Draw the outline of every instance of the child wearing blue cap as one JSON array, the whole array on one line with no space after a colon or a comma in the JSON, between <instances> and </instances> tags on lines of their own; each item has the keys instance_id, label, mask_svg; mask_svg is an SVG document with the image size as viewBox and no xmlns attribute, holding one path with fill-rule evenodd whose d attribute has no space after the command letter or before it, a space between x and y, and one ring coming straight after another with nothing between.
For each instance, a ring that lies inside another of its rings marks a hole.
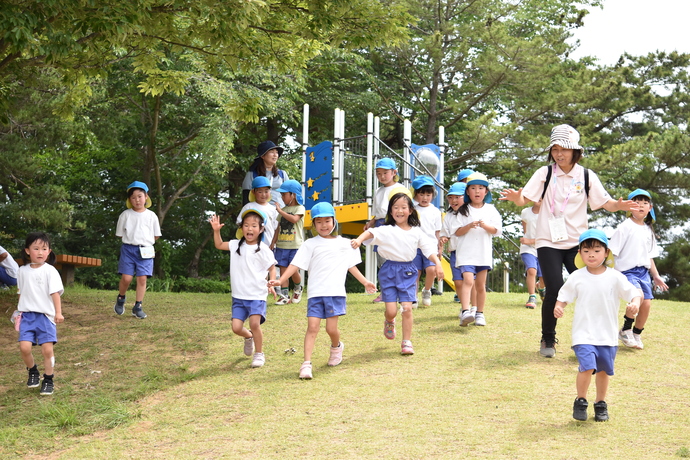
<instances>
[{"instance_id":1,"label":"child wearing blue cap","mask_svg":"<svg viewBox=\"0 0 690 460\"><path fill-rule=\"evenodd\" d=\"M628 194L628 199L638 203L639 208L628 213L629 217L617 227L610 241L610 248L615 257L615 268L624 274L631 283L639 289L643 297L637 317L624 316L624 324L619 334L619 338L626 347L642 349L643 345L641 335L649 316L654 286L663 291L669 288L659 275L653 259L659 256L659 249L656 242L656 237L652 224L656 220L650 193L644 190L638 189Z\"/></svg>"},{"instance_id":2,"label":"child wearing blue cap","mask_svg":"<svg viewBox=\"0 0 690 460\"><path fill-rule=\"evenodd\" d=\"M466 187L466 183L462 182L456 182L451 186L446 195L449 206L444 218L440 235L440 241L442 245L448 244L448 251L450 255L450 264L452 272L452 278L454 282L456 294L456 302L459 301L459 295L461 290L463 277L461 271L456 265L457 258L456 253L459 238L456 234L457 230L461 227L459 209L465 203L464 198Z\"/></svg>"},{"instance_id":3,"label":"child wearing blue cap","mask_svg":"<svg viewBox=\"0 0 690 460\"><path fill-rule=\"evenodd\" d=\"M278 214L274 205L270 203L271 197L271 182L264 176L258 176L252 180L251 186L252 188L249 194L249 202L243 206L236 220L236 224L239 226L245 211L252 209L261 211L266 217L264 233L271 250L273 250L275 243L275 237L277 238L275 231L278 225Z\"/></svg>"},{"instance_id":4,"label":"child wearing blue cap","mask_svg":"<svg viewBox=\"0 0 690 460\"><path fill-rule=\"evenodd\" d=\"M158 238L162 235L158 218L156 214L148 209L153 205L148 194L148 187L144 182L134 181L127 188L128 198L126 203L128 209L121 213L117 222L116 235L122 238L122 243L118 268L118 272L121 276L118 295L114 308L116 314L121 316L124 312L124 306L126 299L126 292L135 275L136 277L135 303L132 309L132 315L142 320L147 317L142 308L142 304L146 290L147 279L153 275L155 251L153 246Z\"/></svg>"},{"instance_id":5,"label":"child wearing blue cap","mask_svg":"<svg viewBox=\"0 0 690 460\"><path fill-rule=\"evenodd\" d=\"M427 236L435 241L438 247L437 255L440 257L441 250L440 239L440 232L442 225L442 219L441 212L432 202L436 192L434 180L430 176L424 175L416 176L412 183L412 188L414 192L414 198L415 208L419 216L420 224L422 230ZM418 273L418 284L423 271L425 274L425 284L422 290L422 304L425 306L431 306L431 301L432 289L435 277L435 267L433 263L423 255L419 248L414 263L417 267Z\"/></svg>"},{"instance_id":6,"label":"child wearing blue cap","mask_svg":"<svg viewBox=\"0 0 690 460\"><path fill-rule=\"evenodd\" d=\"M605 400L610 378L614 373L614 364L618 342L618 322L619 300L627 301L626 316L633 317L637 314L641 299L638 289L629 282L623 274L607 266L607 262L612 262L607 238L603 231L596 229L590 229L580 234L578 255L574 262L579 269L572 272L558 293L554 313L555 318L562 318L566 304L577 301L572 322L572 347L578 360L579 365L576 383L577 395L573 407L573 418L586 422L588 402L586 398L592 375L596 375L595 421L607 421L609 417Z\"/></svg>"},{"instance_id":7,"label":"child wearing blue cap","mask_svg":"<svg viewBox=\"0 0 690 460\"><path fill-rule=\"evenodd\" d=\"M305 213L304 201L302 195L302 186L297 180L286 180L277 191L281 194L282 202L286 204L283 208L279 202L275 202L275 207L278 214L278 229L275 247L275 255L281 274L289 266L297 251L304 241L304 224L303 217ZM279 296L275 304L280 305L300 302L303 288L300 274L297 270L291 278L294 284L292 297L289 296L289 279L281 285Z\"/></svg>"}]
</instances>

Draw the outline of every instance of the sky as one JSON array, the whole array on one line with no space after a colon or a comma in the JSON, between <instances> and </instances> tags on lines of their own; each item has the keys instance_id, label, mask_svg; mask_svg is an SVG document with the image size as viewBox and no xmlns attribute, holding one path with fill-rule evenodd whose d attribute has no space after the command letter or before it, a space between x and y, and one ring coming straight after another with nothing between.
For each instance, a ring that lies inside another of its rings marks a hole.
<instances>
[{"instance_id":1,"label":"sky","mask_svg":"<svg viewBox=\"0 0 690 460\"><path fill-rule=\"evenodd\" d=\"M603 0L603 9L595 8L584 19L584 27L577 29L573 37L580 40L581 44L579 49L570 56L575 59L588 55L597 57L602 65L614 65L622 53L627 52L633 55L641 55L658 50L686 52L690 53L690 35L687 28L688 18L690 14L690 0Z\"/></svg>"}]
</instances>

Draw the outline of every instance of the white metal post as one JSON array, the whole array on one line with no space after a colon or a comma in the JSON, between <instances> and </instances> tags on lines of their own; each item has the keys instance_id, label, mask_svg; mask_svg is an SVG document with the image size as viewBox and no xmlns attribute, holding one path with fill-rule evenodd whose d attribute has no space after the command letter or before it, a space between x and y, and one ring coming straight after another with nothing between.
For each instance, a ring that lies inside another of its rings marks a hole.
<instances>
[{"instance_id":1,"label":"white metal post","mask_svg":"<svg viewBox=\"0 0 690 460\"><path fill-rule=\"evenodd\" d=\"M405 161L403 169L403 183L407 188L409 185L410 171L410 167L409 165L411 156L409 147L411 143L411 123L408 119L404 119L404 129L403 134L404 140L403 157Z\"/></svg>"},{"instance_id":2,"label":"white metal post","mask_svg":"<svg viewBox=\"0 0 690 460\"><path fill-rule=\"evenodd\" d=\"M339 162L340 158L340 126L339 128L340 118L339 113L340 109L336 108L334 114L334 132L333 155L333 172L332 195L332 200L334 205L337 205L340 200L339 191L339 186L340 178L339 174L340 168Z\"/></svg>"},{"instance_id":3,"label":"white metal post","mask_svg":"<svg viewBox=\"0 0 690 460\"><path fill-rule=\"evenodd\" d=\"M373 213L373 186L375 177L375 173L373 160L374 156L374 132L375 120L372 113L368 113L367 118L367 148L366 171L366 199L368 212L366 216L370 217ZM365 245L365 277L376 285L377 282L377 271L376 256L371 245Z\"/></svg>"},{"instance_id":4,"label":"white metal post","mask_svg":"<svg viewBox=\"0 0 690 460\"><path fill-rule=\"evenodd\" d=\"M344 170L345 142L344 140L345 136L345 111L340 109L340 120L339 125L340 131L338 136L340 140L339 157L339 167L338 176L340 179L338 183L338 187L339 191L338 194L341 205L345 198L344 195L344 183L345 177Z\"/></svg>"},{"instance_id":5,"label":"white metal post","mask_svg":"<svg viewBox=\"0 0 690 460\"><path fill-rule=\"evenodd\" d=\"M444 185L444 173L445 175L444 166L444 158L446 145L445 142L445 130L444 126L439 126L439 148L440 152L439 163L439 181L442 186ZM444 192L441 187L439 190L439 204L441 209L443 209L445 204L444 199ZM441 280L437 280L437 290L442 293L444 288L444 282ZM448 274L447 276L452 276L452 274ZM441 257L443 256L441 253Z\"/></svg>"}]
</instances>

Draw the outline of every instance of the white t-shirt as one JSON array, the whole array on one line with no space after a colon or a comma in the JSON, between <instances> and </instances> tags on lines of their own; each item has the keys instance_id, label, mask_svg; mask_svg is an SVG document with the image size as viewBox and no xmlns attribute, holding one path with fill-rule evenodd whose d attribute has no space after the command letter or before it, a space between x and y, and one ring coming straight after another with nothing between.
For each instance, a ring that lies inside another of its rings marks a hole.
<instances>
[{"instance_id":1,"label":"white t-shirt","mask_svg":"<svg viewBox=\"0 0 690 460\"><path fill-rule=\"evenodd\" d=\"M24 265L18 269L17 285L20 296L17 309L21 312L30 312L43 313L53 323L55 323L55 307L51 295L55 293L63 294L63 283L57 270L50 264L45 263L37 268L32 268L30 264Z\"/></svg>"},{"instance_id":2,"label":"white t-shirt","mask_svg":"<svg viewBox=\"0 0 690 460\"><path fill-rule=\"evenodd\" d=\"M441 230L442 224L441 212L437 207L432 204L425 207L419 206L419 204L415 202L415 208L418 213L421 227L425 234L426 234L433 239L437 239L436 232Z\"/></svg>"},{"instance_id":3,"label":"white t-shirt","mask_svg":"<svg viewBox=\"0 0 690 460\"><path fill-rule=\"evenodd\" d=\"M242 244L239 256L236 251L238 247L239 240L229 240L230 260L230 273L231 291L232 297L245 300L266 300L268 292L267 281L268 270L276 263L274 255L267 244L261 244L259 252L256 252L257 245Z\"/></svg>"},{"instance_id":4,"label":"white t-shirt","mask_svg":"<svg viewBox=\"0 0 690 460\"><path fill-rule=\"evenodd\" d=\"M385 219L387 213L389 202L389 195L391 195L391 191L396 188L406 188L401 184L397 182L392 185L387 187L381 186L376 190L374 198L373 207L373 216L377 219Z\"/></svg>"},{"instance_id":5,"label":"white t-shirt","mask_svg":"<svg viewBox=\"0 0 690 460\"><path fill-rule=\"evenodd\" d=\"M659 256L659 249L654 235L651 228L645 224L642 225L636 224L630 217L619 225L610 239L609 246L615 257L615 268L620 271L625 271L637 267L644 267L648 269L651 267L651 259Z\"/></svg>"},{"instance_id":6,"label":"white t-shirt","mask_svg":"<svg viewBox=\"0 0 690 460\"><path fill-rule=\"evenodd\" d=\"M280 171L277 176L273 176L271 171L267 171L265 177L267 177L271 183L271 194L270 203L279 203L283 208L284 204L281 194L276 190L282 186L283 182L290 179L285 171L279 170L282 171L283 178ZM251 186L254 178L254 172L250 170L247 173L242 183L242 190L252 190Z\"/></svg>"},{"instance_id":7,"label":"white t-shirt","mask_svg":"<svg viewBox=\"0 0 690 460\"><path fill-rule=\"evenodd\" d=\"M461 214L457 213L457 215L454 211L450 210L444 216L443 221L442 228L439 236L449 238L448 245L448 252L456 251L458 243L458 237L454 234L460 227L460 220Z\"/></svg>"},{"instance_id":8,"label":"white t-shirt","mask_svg":"<svg viewBox=\"0 0 690 460\"><path fill-rule=\"evenodd\" d=\"M318 235L315 237L307 239L297 251L291 263L296 266L309 272L307 298L346 296L345 282L348 270L362 262L360 250L351 247L350 240L339 236L332 238L324 238Z\"/></svg>"},{"instance_id":9,"label":"white t-shirt","mask_svg":"<svg viewBox=\"0 0 690 460\"><path fill-rule=\"evenodd\" d=\"M469 216L464 216L458 212L458 226L456 229L477 221L481 220L486 222L497 229L497 233L493 235L481 228L472 228L464 235L458 237L456 252L456 268L462 265L479 266L486 266L493 267L492 240L493 237L500 237L502 234L502 218L494 206L485 202L481 208L476 208L470 205L468 206L469 212Z\"/></svg>"},{"instance_id":10,"label":"white t-shirt","mask_svg":"<svg viewBox=\"0 0 690 460\"><path fill-rule=\"evenodd\" d=\"M250 209L254 209L262 211L266 216L269 221L264 223L265 228L264 232L266 237L266 242L270 245L273 239L274 233L278 226L278 214L274 204L268 203L263 205L256 202L249 202L243 206L236 220L236 225L240 226L242 221L241 217L245 210Z\"/></svg>"},{"instance_id":11,"label":"white t-shirt","mask_svg":"<svg viewBox=\"0 0 690 460\"><path fill-rule=\"evenodd\" d=\"M592 210L602 208L611 198L602 185L598 177L593 171L589 170L589 198L587 199L584 184L584 168L577 163L567 175L559 167L552 175L538 215L536 231L536 248L547 247L558 249L570 249L579 245L579 237L588 227L587 202ZM522 190L523 197L537 203L541 198L549 166L543 166L536 171ZM567 239L552 243L549 220L553 215L565 217Z\"/></svg>"},{"instance_id":12,"label":"white t-shirt","mask_svg":"<svg viewBox=\"0 0 690 460\"><path fill-rule=\"evenodd\" d=\"M618 346L618 317L620 305L620 299L629 302L635 297L639 296L639 292L627 279L622 273L610 268L600 275L593 275L584 267L571 273L559 292L556 300L568 303L576 302L572 324L572 345L587 344L587 345Z\"/></svg>"},{"instance_id":13,"label":"white t-shirt","mask_svg":"<svg viewBox=\"0 0 690 460\"><path fill-rule=\"evenodd\" d=\"M155 244L156 238L161 236L161 231L158 218L156 214L148 209L146 209L142 212L137 212L132 209L128 209L120 214L116 229L116 236L121 237L124 244L150 246Z\"/></svg>"},{"instance_id":14,"label":"white t-shirt","mask_svg":"<svg viewBox=\"0 0 690 460\"><path fill-rule=\"evenodd\" d=\"M417 254L417 248L421 249L425 257L437 254L438 249L436 240L429 237L421 230L421 227L413 227L408 230L404 230L396 225L383 225L378 227L368 229L374 237L366 242L370 244L378 245L378 253L383 257L388 260L399 262L409 262L413 261Z\"/></svg>"},{"instance_id":15,"label":"white t-shirt","mask_svg":"<svg viewBox=\"0 0 690 460\"><path fill-rule=\"evenodd\" d=\"M17 263L9 252L5 250L1 245L0 247L0 255L7 253L7 257L1 262L0 261L0 266L4 267L7 274L9 276L16 279L19 267Z\"/></svg>"},{"instance_id":16,"label":"white t-shirt","mask_svg":"<svg viewBox=\"0 0 690 460\"><path fill-rule=\"evenodd\" d=\"M538 214L534 213L531 206L523 209L521 213L521 221L525 222L525 227L524 238L530 239L534 239L536 235L536 230ZM519 254L525 253L534 255L536 258L537 254L536 247L533 245L520 244Z\"/></svg>"}]
</instances>

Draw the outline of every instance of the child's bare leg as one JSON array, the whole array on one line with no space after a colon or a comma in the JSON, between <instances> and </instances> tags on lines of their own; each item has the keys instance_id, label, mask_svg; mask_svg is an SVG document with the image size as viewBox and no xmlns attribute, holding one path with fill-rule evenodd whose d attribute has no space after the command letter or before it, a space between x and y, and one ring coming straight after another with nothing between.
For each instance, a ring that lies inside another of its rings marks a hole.
<instances>
[{"instance_id":1,"label":"child's bare leg","mask_svg":"<svg viewBox=\"0 0 690 460\"><path fill-rule=\"evenodd\" d=\"M536 289L536 269L534 268L528 268L527 271L526 278L526 282L529 296L530 295L535 295Z\"/></svg>"},{"instance_id":2,"label":"child's bare leg","mask_svg":"<svg viewBox=\"0 0 690 460\"><path fill-rule=\"evenodd\" d=\"M301 276L299 270L297 270L292 276L291 278L295 286L300 285L302 280L301 281Z\"/></svg>"},{"instance_id":3,"label":"child's bare leg","mask_svg":"<svg viewBox=\"0 0 690 460\"><path fill-rule=\"evenodd\" d=\"M321 319L317 317L308 317L308 325L304 341L304 361L311 361L311 358L317 335L320 329Z\"/></svg>"},{"instance_id":4,"label":"child's bare leg","mask_svg":"<svg viewBox=\"0 0 690 460\"><path fill-rule=\"evenodd\" d=\"M41 345L42 354L44 359L44 366L46 375L53 375L54 367L54 345L52 342L48 342Z\"/></svg>"},{"instance_id":5,"label":"child's bare leg","mask_svg":"<svg viewBox=\"0 0 690 460\"><path fill-rule=\"evenodd\" d=\"M142 302L146 291L147 281L147 276L143 275L144 276L136 276L136 295L135 300L138 302Z\"/></svg>"},{"instance_id":6,"label":"child's bare leg","mask_svg":"<svg viewBox=\"0 0 690 460\"><path fill-rule=\"evenodd\" d=\"M256 353L262 353L263 337L261 326L261 315L250 315L249 320L249 324L254 343Z\"/></svg>"},{"instance_id":7,"label":"child's bare leg","mask_svg":"<svg viewBox=\"0 0 690 460\"><path fill-rule=\"evenodd\" d=\"M22 358L27 368L32 368L35 363L32 353L32 343L29 341L20 341L19 343L20 353Z\"/></svg>"},{"instance_id":8,"label":"child's bare leg","mask_svg":"<svg viewBox=\"0 0 690 460\"><path fill-rule=\"evenodd\" d=\"M410 340L413 326L412 302L401 302L402 310L402 324L403 340Z\"/></svg>"},{"instance_id":9,"label":"child's bare leg","mask_svg":"<svg viewBox=\"0 0 690 460\"><path fill-rule=\"evenodd\" d=\"M126 295L126 293L133 278L133 276L131 275L122 274L121 279L119 283L119 294L122 296Z\"/></svg>"},{"instance_id":10,"label":"child's bare leg","mask_svg":"<svg viewBox=\"0 0 690 460\"><path fill-rule=\"evenodd\" d=\"M470 272L463 273L463 278L460 296L462 306L462 310L468 310L470 307L471 295L474 283L474 274Z\"/></svg>"},{"instance_id":11,"label":"child's bare leg","mask_svg":"<svg viewBox=\"0 0 690 460\"><path fill-rule=\"evenodd\" d=\"M390 322L394 322L397 315L397 302L385 302L385 311L384 315L386 320Z\"/></svg>"},{"instance_id":12,"label":"child's bare leg","mask_svg":"<svg viewBox=\"0 0 690 460\"><path fill-rule=\"evenodd\" d=\"M477 298L476 283L473 283L473 285L471 291L470 305L475 306L477 305Z\"/></svg>"},{"instance_id":13,"label":"child's bare leg","mask_svg":"<svg viewBox=\"0 0 690 460\"><path fill-rule=\"evenodd\" d=\"M596 374L596 398L595 402L604 401L606 397L608 387L610 379L610 376L603 371L601 371Z\"/></svg>"},{"instance_id":14,"label":"child's bare leg","mask_svg":"<svg viewBox=\"0 0 690 460\"><path fill-rule=\"evenodd\" d=\"M425 289L430 291L434 284L435 276L435 266L431 266L427 267L425 271Z\"/></svg>"},{"instance_id":15,"label":"child's bare leg","mask_svg":"<svg viewBox=\"0 0 690 460\"><path fill-rule=\"evenodd\" d=\"M649 316L651 307L651 299L644 299L641 303L637 316L635 320L634 326L639 329L643 329Z\"/></svg>"},{"instance_id":16,"label":"child's bare leg","mask_svg":"<svg viewBox=\"0 0 690 460\"><path fill-rule=\"evenodd\" d=\"M473 287L476 292L476 304L472 305L477 307L477 312L483 312L485 304L486 296L486 281L488 270L483 270L476 274L476 278Z\"/></svg>"},{"instance_id":17,"label":"child's bare leg","mask_svg":"<svg viewBox=\"0 0 690 460\"><path fill-rule=\"evenodd\" d=\"M333 316L335 317L330 317L326 319L326 331L329 336L331 340L331 347L338 347L340 344L340 332L338 328L338 316Z\"/></svg>"},{"instance_id":18,"label":"child's bare leg","mask_svg":"<svg viewBox=\"0 0 690 460\"><path fill-rule=\"evenodd\" d=\"M289 287L289 280L286 280L281 283L281 289L284 289ZM278 266L277 268L279 269L280 273L284 272L286 269L286 267Z\"/></svg>"},{"instance_id":19,"label":"child's bare leg","mask_svg":"<svg viewBox=\"0 0 690 460\"><path fill-rule=\"evenodd\" d=\"M576 380L576 386L578 398L582 398L586 399L589 386L591 382L591 378L593 370L590 369L583 372L578 372Z\"/></svg>"},{"instance_id":20,"label":"child's bare leg","mask_svg":"<svg viewBox=\"0 0 690 460\"><path fill-rule=\"evenodd\" d=\"M237 318L232 318L232 330L235 334L244 338L249 338L253 336L249 330L244 327L244 322Z\"/></svg>"}]
</instances>

